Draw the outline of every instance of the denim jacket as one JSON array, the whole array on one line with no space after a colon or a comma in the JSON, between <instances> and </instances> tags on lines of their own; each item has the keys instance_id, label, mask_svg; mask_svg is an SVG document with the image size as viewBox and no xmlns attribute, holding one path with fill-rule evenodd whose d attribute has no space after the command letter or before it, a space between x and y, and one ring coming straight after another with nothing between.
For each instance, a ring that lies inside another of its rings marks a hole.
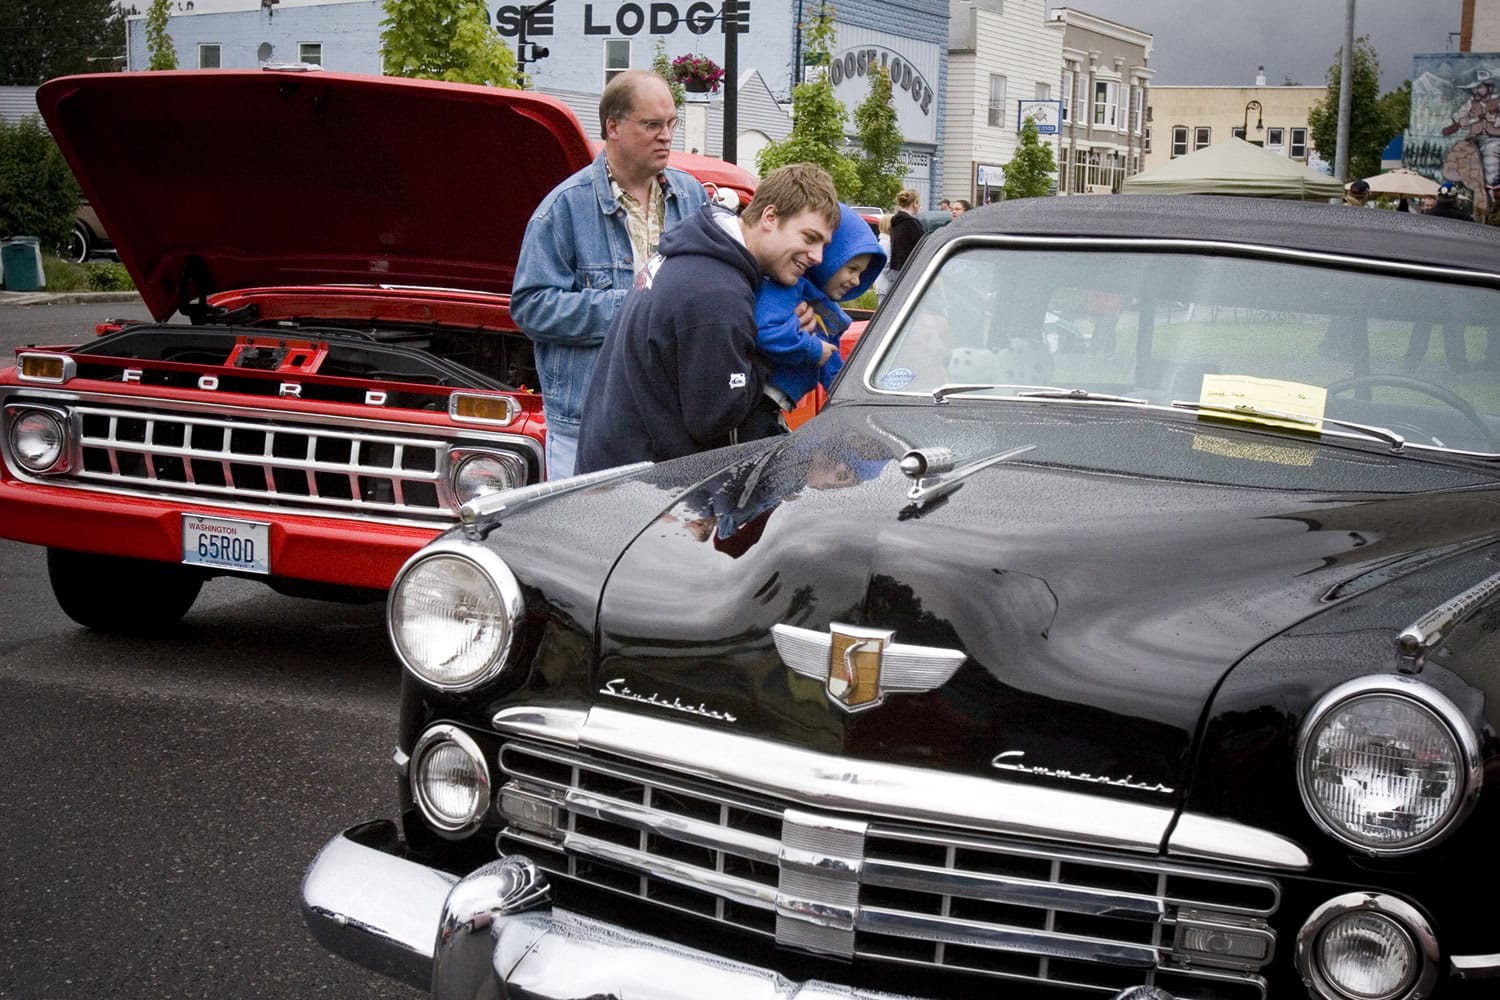
<instances>
[{"instance_id":1,"label":"denim jacket","mask_svg":"<svg viewBox=\"0 0 1500 1000\"><path fill-rule=\"evenodd\" d=\"M545 418L550 426L567 426L576 434L591 373L606 332L618 307L634 283L633 253L624 213L612 191L603 151L592 163L560 184L540 203L527 225L514 276L510 306L512 319L533 343ZM664 231L695 211L708 200L702 184L689 173L669 167L666 171Z\"/></svg>"}]
</instances>

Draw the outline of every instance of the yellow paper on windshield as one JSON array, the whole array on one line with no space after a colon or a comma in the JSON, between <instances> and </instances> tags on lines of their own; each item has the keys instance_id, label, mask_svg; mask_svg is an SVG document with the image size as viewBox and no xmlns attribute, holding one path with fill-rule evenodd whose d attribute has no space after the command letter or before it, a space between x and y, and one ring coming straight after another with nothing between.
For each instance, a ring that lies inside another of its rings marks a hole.
<instances>
[{"instance_id":1,"label":"yellow paper on windshield","mask_svg":"<svg viewBox=\"0 0 1500 1000\"><path fill-rule=\"evenodd\" d=\"M1321 432L1327 394L1324 387L1288 381L1230 374L1204 374L1199 401L1201 405L1223 408L1222 410L1204 411L1199 415L1207 418L1235 420L1314 433Z\"/></svg>"}]
</instances>

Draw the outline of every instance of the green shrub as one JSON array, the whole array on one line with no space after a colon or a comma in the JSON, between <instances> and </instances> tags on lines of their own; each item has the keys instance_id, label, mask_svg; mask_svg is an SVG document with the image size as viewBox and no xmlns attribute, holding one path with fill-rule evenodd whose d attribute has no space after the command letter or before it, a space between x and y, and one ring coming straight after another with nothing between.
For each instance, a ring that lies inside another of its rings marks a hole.
<instances>
[{"instance_id":1,"label":"green shrub","mask_svg":"<svg viewBox=\"0 0 1500 1000\"><path fill-rule=\"evenodd\" d=\"M82 266L43 254L43 271L45 279L45 292L62 292L84 290L88 287Z\"/></svg>"},{"instance_id":2,"label":"green shrub","mask_svg":"<svg viewBox=\"0 0 1500 1000\"><path fill-rule=\"evenodd\" d=\"M15 123L0 121L0 238L21 235L37 236L44 248L64 246L72 230L78 206L79 189L56 144L38 116L34 115Z\"/></svg>"},{"instance_id":3,"label":"green shrub","mask_svg":"<svg viewBox=\"0 0 1500 1000\"><path fill-rule=\"evenodd\" d=\"M89 289L97 291L133 291L135 287L127 270L122 264L114 261L90 261L81 266Z\"/></svg>"}]
</instances>

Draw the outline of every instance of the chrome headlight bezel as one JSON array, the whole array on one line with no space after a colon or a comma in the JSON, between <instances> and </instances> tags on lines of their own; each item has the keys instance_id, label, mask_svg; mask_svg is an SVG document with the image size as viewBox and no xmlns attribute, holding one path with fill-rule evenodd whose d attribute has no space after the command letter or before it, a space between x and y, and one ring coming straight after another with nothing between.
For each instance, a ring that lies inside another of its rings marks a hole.
<instances>
[{"instance_id":1,"label":"chrome headlight bezel","mask_svg":"<svg viewBox=\"0 0 1500 1000\"><path fill-rule=\"evenodd\" d=\"M467 835L479 827L492 802L493 786L489 766L478 744L465 732L450 724L440 724L426 730L413 747L408 770L408 783L413 802L425 821L441 834L455 838ZM457 750L473 783L473 803L463 815L450 815L435 804L431 787L426 779L427 769L435 753L451 747Z\"/></svg>"},{"instance_id":2,"label":"chrome headlight bezel","mask_svg":"<svg viewBox=\"0 0 1500 1000\"><path fill-rule=\"evenodd\" d=\"M1434 930L1422 914L1409 904L1393 896L1370 892L1352 892L1330 899L1313 911L1298 932L1295 951L1295 962L1300 976L1319 996L1349 1000L1402 1000L1409 997L1425 997L1430 995L1438 974L1439 950ZM1375 921L1395 930L1406 948L1411 972L1402 982L1390 990L1371 996L1368 990L1356 991L1331 972L1330 932L1357 921Z\"/></svg>"},{"instance_id":3,"label":"chrome headlight bezel","mask_svg":"<svg viewBox=\"0 0 1500 1000\"><path fill-rule=\"evenodd\" d=\"M1296 747L1297 787L1305 808L1321 830L1338 841L1371 856L1399 856L1430 848L1459 827L1477 800L1481 777L1479 743L1473 728L1452 701L1425 683L1398 674L1362 677L1341 684L1326 693L1311 710L1299 729ZM1352 710L1373 708L1383 701L1390 709L1413 710L1427 718L1438 736L1451 746L1454 789L1450 801L1437 818L1415 835L1401 839L1377 839L1361 835L1339 819L1317 793L1315 776L1320 752L1318 742L1330 723L1349 718Z\"/></svg>"},{"instance_id":4,"label":"chrome headlight bezel","mask_svg":"<svg viewBox=\"0 0 1500 1000\"><path fill-rule=\"evenodd\" d=\"M506 670L524 608L520 584L504 561L486 547L458 539L444 539L430 544L409 558L392 583L387 603L387 631L395 653L405 669L422 683L442 691L459 692L471 690L495 679ZM415 634L430 638L431 622L418 626L411 624L416 617L432 612L413 609L412 604L425 596L412 590L425 586L428 605L444 610L463 628L492 629L482 655L473 657L478 663L453 675L436 670L423 660L424 648L408 640ZM431 595L445 584L441 577L433 578L447 566L465 573L483 585L483 593L444 597Z\"/></svg>"},{"instance_id":5,"label":"chrome headlight bezel","mask_svg":"<svg viewBox=\"0 0 1500 1000\"><path fill-rule=\"evenodd\" d=\"M50 407L27 405L6 407L6 434L9 453L21 470L30 475L55 475L70 470L71 426L68 416L64 411ZM33 420L41 420L57 438L52 452L44 462L26 458L28 450L21 439L22 434L27 434L26 425Z\"/></svg>"}]
</instances>

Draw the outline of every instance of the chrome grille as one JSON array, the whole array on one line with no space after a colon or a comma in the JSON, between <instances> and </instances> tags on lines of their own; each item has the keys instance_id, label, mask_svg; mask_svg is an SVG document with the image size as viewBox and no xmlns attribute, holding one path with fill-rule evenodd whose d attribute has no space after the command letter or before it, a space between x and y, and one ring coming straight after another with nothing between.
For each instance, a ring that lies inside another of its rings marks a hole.
<instances>
[{"instance_id":1,"label":"chrome grille","mask_svg":"<svg viewBox=\"0 0 1500 1000\"><path fill-rule=\"evenodd\" d=\"M508 825L498 838L501 852L523 851L552 874L774 938L782 946L803 951L1065 987L1103 996L1146 981L1186 999L1263 1000L1266 986L1258 971L1271 960L1275 939L1268 925L1280 899L1276 881L1144 858L1043 847L987 836L970 836L865 818L824 814L610 759L549 747L513 742L500 749L500 769L508 779L500 797ZM1184 953L1184 934L1227 926L1264 951L1247 959Z\"/></svg>"},{"instance_id":2,"label":"chrome grille","mask_svg":"<svg viewBox=\"0 0 1500 1000\"><path fill-rule=\"evenodd\" d=\"M72 471L48 482L175 496L209 503L229 501L254 506L436 522L455 520L455 506L448 487L450 441L432 433L407 433L399 427L375 429L277 414L274 422L249 416L230 416L206 410L155 409L48 400L48 404L68 410L78 444Z\"/></svg>"}]
</instances>

